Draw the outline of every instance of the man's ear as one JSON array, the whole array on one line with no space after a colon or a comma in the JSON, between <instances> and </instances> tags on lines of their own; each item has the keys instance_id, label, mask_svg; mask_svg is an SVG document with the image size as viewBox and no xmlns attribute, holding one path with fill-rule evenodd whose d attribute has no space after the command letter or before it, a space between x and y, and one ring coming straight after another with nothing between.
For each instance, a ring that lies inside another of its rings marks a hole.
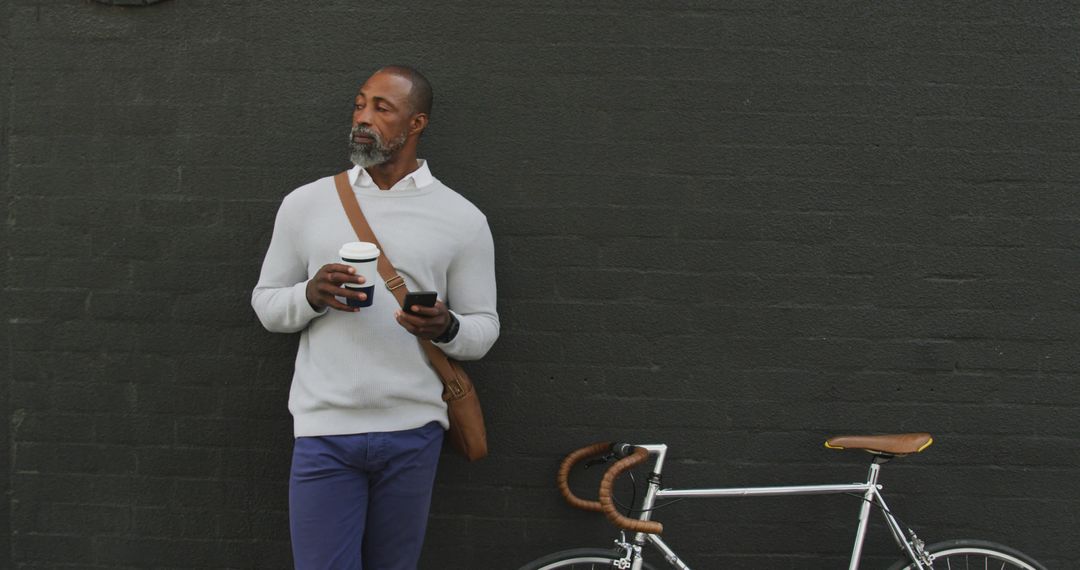
<instances>
[{"instance_id":1,"label":"man's ear","mask_svg":"<svg viewBox=\"0 0 1080 570\"><path fill-rule=\"evenodd\" d=\"M417 113L412 116L409 125L409 136L421 134L426 128L430 119L426 113Z\"/></svg>"}]
</instances>

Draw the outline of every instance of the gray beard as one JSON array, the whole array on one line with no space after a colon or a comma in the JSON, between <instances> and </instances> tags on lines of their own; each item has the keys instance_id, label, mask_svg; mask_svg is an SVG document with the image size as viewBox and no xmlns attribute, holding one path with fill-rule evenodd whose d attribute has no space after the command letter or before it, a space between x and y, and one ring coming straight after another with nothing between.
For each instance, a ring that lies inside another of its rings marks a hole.
<instances>
[{"instance_id":1,"label":"gray beard","mask_svg":"<svg viewBox=\"0 0 1080 570\"><path fill-rule=\"evenodd\" d=\"M362 168L373 166L387 162L392 157L394 153L402 147L407 137L405 132L397 139L386 142L377 134L370 130L357 127L350 129L349 140L350 159L353 164ZM368 144L361 144L353 141L353 136L358 133L371 137L375 142Z\"/></svg>"}]
</instances>

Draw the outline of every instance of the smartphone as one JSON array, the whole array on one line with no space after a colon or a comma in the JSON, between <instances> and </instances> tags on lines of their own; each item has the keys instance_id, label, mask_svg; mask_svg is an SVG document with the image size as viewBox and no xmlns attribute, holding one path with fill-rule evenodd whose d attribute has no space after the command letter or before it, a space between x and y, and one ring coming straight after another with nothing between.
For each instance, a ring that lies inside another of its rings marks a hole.
<instances>
[{"instance_id":1,"label":"smartphone","mask_svg":"<svg viewBox=\"0 0 1080 570\"><path fill-rule=\"evenodd\" d=\"M415 305L426 307L433 307L437 299L437 292L433 291L417 291L415 292L408 292L405 297L402 308L406 313L413 314L411 307Z\"/></svg>"}]
</instances>

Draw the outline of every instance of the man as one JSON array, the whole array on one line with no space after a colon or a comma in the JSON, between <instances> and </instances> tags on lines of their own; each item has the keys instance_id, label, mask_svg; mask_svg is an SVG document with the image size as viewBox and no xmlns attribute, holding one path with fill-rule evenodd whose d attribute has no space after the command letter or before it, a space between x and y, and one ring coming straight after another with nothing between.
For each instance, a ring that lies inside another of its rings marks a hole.
<instances>
[{"instance_id":1,"label":"man","mask_svg":"<svg viewBox=\"0 0 1080 570\"><path fill-rule=\"evenodd\" d=\"M271 332L301 333L289 400L296 435L290 479L290 528L297 569L411 570L416 567L426 527L434 477L447 418L441 383L415 337L430 339L448 355L459 360L479 359L498 337L493 245L486 219L476 207L433 177L426 161L417 159L417 145L430 117L432 94L429 82L413 68L394 66L381 68L364 83L355 99L350 136L351 169L348 177L371 228L409 289L438 291L440 299L433 308L417 307L418 315L404 313L389 290L378 283L371 307L353 308L342 300L366 300L364 292L342 287L346 283L365 283L352 267L338 262L341 244L358 240L340 202L331 176L293 190L281 204L252 304L262 324Z\"/></svg>"}]
</instances>

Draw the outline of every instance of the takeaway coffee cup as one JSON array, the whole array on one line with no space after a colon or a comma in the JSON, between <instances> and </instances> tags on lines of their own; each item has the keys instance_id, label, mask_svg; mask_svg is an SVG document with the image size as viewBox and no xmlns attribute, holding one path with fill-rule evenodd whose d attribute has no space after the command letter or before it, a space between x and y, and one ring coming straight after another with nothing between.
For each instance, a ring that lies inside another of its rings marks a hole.
<instances>
[{"instance_id":1,"label":"takeaway coffee cup","mask_svg":"<svg viewBox=\"0 0 1080 570\"><path fill-rule=\"evenodd\" d=\"M345 299L350 307L364 307L371 306L373 301L375 286L380 280L377 268L377 262L380 252L375 244L367 242L351 242L343 245L340 250L340 255L343 263L355 267L357 276L363 276L365 280L364 284L349 283L343 285L350 290L364 292L367 296L366 300L360 301L350 298Z\"/></svg>"}]
</instances>

